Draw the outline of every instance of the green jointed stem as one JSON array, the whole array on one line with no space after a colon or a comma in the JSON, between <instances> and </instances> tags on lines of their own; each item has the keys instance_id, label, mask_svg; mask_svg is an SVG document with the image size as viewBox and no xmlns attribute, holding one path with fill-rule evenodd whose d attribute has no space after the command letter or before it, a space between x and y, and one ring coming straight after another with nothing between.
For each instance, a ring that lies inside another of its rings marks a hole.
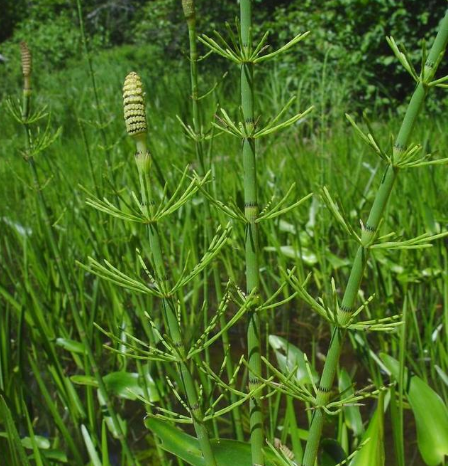
<instances>
[{"instance_id":1,"label":"green jointed stem","mask_svg":"<svg viewBox=\"0 0 450 466\"><path fill-rule=\"evenodd\" d=\"M24 82L22 116L23 124L26 134L26 139L28 152L27 159L29 165L31 169L34 185L37 196L39 212L44 220L44 227L48 242L56 263L57 267L75 324L76 328L81 340L98 385L99 393L105 404L102 408L105 417L110 417L118 436L123 451L130 465L139 465L129 447L123 431L112 405L108 393L91 348L89 340L69 282L69 275L66 270L65 262L63 260L52 228L47 206L41 187L34 158L31 153L32 143L28 122L30 107L30 102L31 92L29 84L29 80L30 76L25 73L26 67L24 64L24 55L22 55L22 64L24 71ZM74 451L74 456L82 462L78 451Z\"/></svg>"},{"instance_id":2,"label":"green jointed stem","mask_svg":"<svg viewBox=\"0 0 450 466\"><path fill-rule=\"evenodd\" d=\"M204 457L206 466L215 466L216 464L210 443L208 433L206 427L203 422L203 414L200 405L197 391L186 357L186 350L181 335L180 326L177 318L174 300L170 297L163 299L163 314L172 343L179 353L179 360L178 367L185 394L187 398L198 441ZM158 280L164 289L169 289L168 282L163 259L159 234L156 224L150 223L148 227L149 241L156 273ZM141 183L141 195L143 203L151 208L149 171L143 172L141 164L138 163L139 172ZM143 157L149 157L143 142L139 151L136 158Z\"/></svg>"},{"instance_id":3,"label":"green jointed stem","mask_svg":"<svg viewBox=\"0 0 450 466\"><path fill-rule=\"evenodd\" d=\"M243 139L244 191L245 213L247 220L245 244L247 294L259 289L259 267L258 258L259 254L258 231L256 221L258 214L256 159L255 140L253 136L254 124L254 94L253 63L245 62L241 64L241 102L247 136ZM248 318L247 343L248 347L249 379L249 391L260 385L261 369L260 326L258 313L253 308L249 311ZM252 461L254 466L264 464L263 446L264 440L262 405L260 392L250 399L250 422ZM240 0L240 22L243 50L246 56L251 49L252 5L251 0Z\"/></svg>"},{"instance_id":4,"label":"green jointed stem","mask_svg":"<svg viewBox=\"0 0 450 466\"><path fill-rule=\"evenodd\" d=\"M188 28L189 38L190 60L190 74L192 106L194 129L197 135L200 135L201 128L200 115L198 96L198 63L197 38L195 4L194 0L182 0L182 4L184 13ZM199 146L201 150L201 145L196 140L196 150ZM203 160L201 157L200 161L203 165Z\"/></svg>"},{"instance_id":5,"label":"green jointed stem","mask_svg":"<svg viewBox=\"0 0 450 466\"><path fill-rule=\"evenodd\" d=\"M420 82L416 88L409 104L394 146L394 156L393 165L389 165L384 175L362 234L362 245L358 248L338 315L339 324L345 327L352 315L355 302L369 256L369 248L374 239L375 233L379 226L398 173L398 169L395 165L407 147L416 121L424 102L428 89L426 83ZM316 400L317 408L314 412L312 419L303 461L303 466L315 466L320 440L322 434L325 412L320 408L329 402L329 394L332 387L337 369L345 335L345 329L336 326L333 331L331 340L323 370ZM433 67L444 51L447 43L447 13L446 13L427 59L424 72L423 80L428 80L432 78L434 73Z\"/></svg>"},{"instance_id":6,"label":"green jointed stem","mask_svg":"<svg viewBox=\"0 0 450 466\"><path fill-rule=\"evenodd\" d=\"M205 466L217 466L209 439L208 431L203 421L203 415L197 390L189 365L185 346L181 336L181 330L177 315L177 306L174 297L169 293L170 287L162 253L160 238L156 222L148 222L148 229L149 241L156 277L166 296L163 300L163 318L173 345L178 354L178 360L177 365L196 434L205 462ZM151 185L150 174L151 160L146 143L146 136L147 128L142 86L139 76L135 73L130 73L125 80L124 89L124 113L128 133L135 139L137 149L136 156L136 162L139 174L142 205L146 208L148 217L151 218L153 213L153 205L151 195Z\"/></svg>"}]
</instances>

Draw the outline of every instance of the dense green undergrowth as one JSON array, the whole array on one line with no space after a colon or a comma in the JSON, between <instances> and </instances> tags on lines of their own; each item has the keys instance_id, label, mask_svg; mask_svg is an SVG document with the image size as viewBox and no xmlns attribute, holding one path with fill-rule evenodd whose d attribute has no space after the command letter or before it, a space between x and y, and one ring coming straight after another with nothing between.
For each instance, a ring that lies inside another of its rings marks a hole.
<instances>
[{"instance_id":1,"label":"dense green undergrowth","mask_svg":"<svg viewBox=\"0 0 450 466\"><path fill-rule=\"evenodd\" d=\"M108 217L86 205L87 192L127 204L130 191L139 191L133 158L134 147L126 136L122 116L121 88L124 76L133 69L141 74L145 87L155 190L160 193L165 182L172 192L185 166L199 170L193 148L176 116L185 121L190 119L189 78L185 62L170 62L171 69L152 59L152 48L127 46L98 54L93 60L101 108L96 107L85 63L74 60L62 71L41 74L36 62L32 107L46 106L54 141L35 157L40 180L51 215L51 221L65 265L74 271L72 285L95 357L104 376L119 371L142 372L144 364L124 357L129 350L104 335L94 324L128 342L130 333L143 341L151 333L144 312L158 306L154 298L124 291L92 275L76 264L87 264L89 255L98 260L105 259L139 275L134 258L137 247L147 254L147 246L140 241L141 227ZM0 392L13 413L20 437L29 437L31 432L50 439L49 453L65 451L73 465L69 437L86 462L86 435L78 426L85 423L96 447L105 449L107 428L97 414L95 381L79 378L92 373L71 318L55 261L49 252L29 170L22 157L25 147L22 127L7 114L7 96L0 101L2 143L0 147L0 285L1 321ZM331 296L330 276L334 278L339 291L344 287L356 246L342 235L339 227L320 199L320 188L325 185L356 228L368 212L385 169L378 158L355 136L343 113L358 117L348 97L352 83L324 65L319 69L303 69L287 80L280 65L256 73L258 99L257 118L265 122L293 94L296 98L292 113L314 104L314 113L278 135L258 141L258 171L261 206L283 197L295 180L292 200L314 193L308 202L271 223L261 224L262 265L260 282L264 295L270 296L282 282L280 271L295 267L301 280L311 273L310 294ZM376 295L365 315L375 319L406 311L407 321L404 334L352 333L344 352L342 365L357 382L373 381L379 387L387 378L378 353L405 357L405 365L447 400L446 241L442 237L425 250L376 251L366 274L361 299ZM447 219L447 169L441 165L410 170L399 181L385 217L381 233L395 232L403 238L413 238L425 232L436 234L445 231ZM263 347L267 356L274 361L268 335L281 335L309 355L313 369L320 370L331 330L297 298L262 315ZM205 250L202 207L208 199L199 192L162 226L162 244L168 268L175 277L181 274L184 262L192 269ZM224 134L214 138L206 158L212 171L209 187L215 198L225 202L233 199L243 209L243 186L240 176L240 142ZM157 464L154 444L142 422L143 410L136 397L117 387L116 411L127 420L130 445L149 464ZM209 312L198 305L207 296L213 309L217 300L202 274L185 294L179 294L186 341L204 328ZM239 119L235 69L226 77L203 75L201 85L206 90L218 79L216 89L203 102L203 121L216 120L216 102ZM222 284L230 280L244 290L244 230L233 226L229 239L216 260ZM436 152L436 158L447 154L447 120L444 111L420 118L413 140L423 146L422 153ZM381 110L369 100L366 106L373 130L385 148L401 121L397 109ZM281 402L268 399L269 440L279 436L275 414L285 409ZM234 354L245 353L245 323L239 322L230 333ZM418 457L413 425L407 423L406 448L410 459ZM212 204L212 225L225 227L228 218ZM151 386L177 405L176 396L158 380ZM222 349L205 352L215 370L220 368ZM8 88L8 97L14 106L20 95L19 74L16 87ZM231 431L230 423L214 425L215 433L227 438ZM441 108L439 90L430 97L432 107ZM347 440L340 438L342 444L354 442L357 436L350 426ZM53 464L50 458L43 447L43 464ZM104 344L118 348L117 354L104 349ZM43 134L46 124L44 119L37 125ZM392 429L396 430L395 419L388 419ZM77 390L80 406L70 390ZM333 435L332 423L326 429Z\"/></svg>"}]
</instances>

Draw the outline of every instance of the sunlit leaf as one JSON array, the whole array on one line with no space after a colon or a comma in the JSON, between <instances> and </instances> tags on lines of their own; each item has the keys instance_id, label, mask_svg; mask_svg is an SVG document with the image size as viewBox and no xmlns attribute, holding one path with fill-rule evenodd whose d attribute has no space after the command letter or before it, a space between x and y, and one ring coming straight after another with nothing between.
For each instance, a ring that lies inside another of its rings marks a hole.
<instances>
[{"instance_id":1,"label":"sunlit leaf","mask_svg":"<svg viewBox=\"0 0 450 466\"><path fill-rule=\"evenodd\" d=\"M366 442L356 454L350 463L350 466L384 466L385 462L384 435L384 395L382 391L379 396L377 408L361 441L361 444Z\"/></svg>"},{"instance_id":2,"label":"sunlit leaf","mask_svg":"<svg viewBox=\"0 0 450 466\"><path fill-rule=\"evenodd\" d=\"M46 438L41 436L35 435L33 440L37 443L36 444L39 449L49 449L50 447L50 443L49 439ZM33 445L30 437L24 437L20 439L22 446L27 449L32 449ZM8 434L5 432L0 432L0 437L7 438L8 438Z\"/></svg>"},{"instance_id":3,"label":"sunlit leaf","mask_svg":"<svg viewBox=\"0 0 450 466\"><path fill-rule=\"evenodd\" d=\"M57 338L56 340L56 344L61 347L70 352L76 353L79 354L84 354L85 352L84 345L80 342L73 340L65 338Z\"/></svg>"},{"instance_id":4,"label":"sunlit leaf","mask_svg":"<svg viewBox=\"0 0 450 466\"><path fill-rule=\"evenodd\" d=\"M108 374L103 377L107 390L111 394L125 399L134 400L138 397L144 397L143 383L139 378L139 374L120 371ZM98 384L94 376L76 375L71 377L72 381L77 384L98 387ZM155 383L151 377L148 374L146 384L150 392L151 402L159 401L159 394Z\"/></svg>"},{"instance_id":5,"label":"sunlit leaf","mask_svg":"<svg viewBox=\"0 0 450 466\"><path fill-rule=\"evenodd\" d=\"M315 265L318 261L317 256L311 250L304 248L300 250L290 245L286 245L279 248L280 252L286 257L294 259L298 258L302 260L305 264L310 265ZM274 247L265 247L264 250L277 253L278 249Z\"/></svg>"},{"instance_id":6,"label":"sunlit leaf","mask_svg":"<svg viewBox=\"0 0 450 466\"><path fill-rule=\"evenodd\" d=\"M146 427L154 432L162 441L161 447L165 450L175 455L192 466L206 466L197 439L189 435L167 422L152 418L147 418L144 422ZM218 466L248 466L252 464L251 453L251 445L248 443L225 439L211 439L211 445ZM264 448L264 452L266 457L266 466L282 466L282 464L268 448Z\"/></svg>"}]
</instances>

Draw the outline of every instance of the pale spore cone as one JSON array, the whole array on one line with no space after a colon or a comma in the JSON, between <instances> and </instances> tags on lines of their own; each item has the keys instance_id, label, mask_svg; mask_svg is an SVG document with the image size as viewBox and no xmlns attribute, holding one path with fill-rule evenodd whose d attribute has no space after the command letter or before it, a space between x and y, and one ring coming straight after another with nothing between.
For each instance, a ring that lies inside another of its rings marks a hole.
<instances>
[{"instance_id":1,"label":"pale spore cone","mask_svg":"<svg viewBox=\"0 0 450 466\"><path fill-rule=\"evenodd\" d=\"M123 91L124 117L127 131L130 136L136 136L147 132L146 114L145 109L144 93L141 79L137 73L132 72L127 75L124 82Z\"/></svg>"}]
</instances>

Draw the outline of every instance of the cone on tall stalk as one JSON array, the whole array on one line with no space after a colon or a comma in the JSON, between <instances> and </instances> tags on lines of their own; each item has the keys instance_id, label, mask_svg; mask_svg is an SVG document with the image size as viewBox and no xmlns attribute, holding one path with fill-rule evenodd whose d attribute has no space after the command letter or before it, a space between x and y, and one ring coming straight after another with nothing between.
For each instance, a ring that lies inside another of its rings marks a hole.
<instances>
[{"instance_id":1,"label":"cone on tall stalk","mask_svg":"<svg viewBox=\"0 0 450 466\"><path fill-rule=\"evenodd\" d=\"M72 270L62 258L60 248L52 224L49 208L43 193L34 156L46 148L56 139L60 131L59 129L53 136L48 128L40 135L33 138L30 129L30 124L42 118L44 113L38 110L33 116L30 111L31 89L32 56L27 44L22 41L21 46L22 71L24 77L23 100L20 118L11 110L16 119L23 125L26 136L26 151L25 158L31 170L34 187L36 192L38 213L43 219L46 240L54 259L61 281L63 290L67 299L68 307L72 314L76 329L82 342L87 359L98 384L99 396L104 417L110 421L116 437L120 441L123 453L130 465L135 466L139 464L129 446L119 417L114 410L110 397L94 356L85 326L79 310L71 285ZM69 444L77 463L82 463L80 452L76 448L71 438Z\"/></svg>"},{"instance_id":2,"label":"cone on tall stalk","mask_svg":"<svg viewBox=\"0 0 450 466\"><path fill-rule=\"evenodd\" d=\"M427 59L423 65L423 69L421 75L417 77L417 86L410 101L404 118L395 142L392 155L386 158L388 166L379 187L367 221L363 226L359 245L353 264L342 301L337 312L337 324L333 330L331 339L318 389L315 406L302 465L307 466L315 466L319 445L321 439L325 414L324 410L329 401L348 324L352 321L355 311L354 307L364 273L370 254L370 249L374 244L377 238L377 232L397 177L403 162L408 158L411 149L408 145L418 116L425 100L428 90L432 83L437 66L442 58L447 42L447 13L446 13Z\"/></svg>"},{"instance_id":3,"label":"cone on tall stalk","mask_svg":"<svg viewBox=\"0 0 450 466\"><path fill-rule=\"evenodd\" d=\"M20 44L21 62L24 81L23 88L22 115L23 122L28 118L30 111L31 82L32 62L32 56L30 51L26 42L22 41Z\"/></svg>"},{"instance_id":4,"label":"cone on tall stalk","mask_svg":"<svg viewBox=\"0 0 450 466\"><path fill-rule=\"evenodd\" d=\"M162 299L163 309L163 317L172 345L179 355L177 362L179 374L187 401L192 420L206 466L217 466L209 439L209 435L203 420L203 415L195 382L188 363L186 349L181 334L181 330L177 315L176 303L173 295L169 292L170 288L163 258L160 238L156 222L149 222L148 227L148 235L156 277L162 290L166 290L166 296ZM150 169L150 155L147 149L146 138L147 128L144 95L141 79L138 74L131 72L125 79L123 91L124 116L128 134L136 141L136 162L139 174L141 198L144 209L150 217L153 209L151 194Z\"/></svg>"}]
</instances>

